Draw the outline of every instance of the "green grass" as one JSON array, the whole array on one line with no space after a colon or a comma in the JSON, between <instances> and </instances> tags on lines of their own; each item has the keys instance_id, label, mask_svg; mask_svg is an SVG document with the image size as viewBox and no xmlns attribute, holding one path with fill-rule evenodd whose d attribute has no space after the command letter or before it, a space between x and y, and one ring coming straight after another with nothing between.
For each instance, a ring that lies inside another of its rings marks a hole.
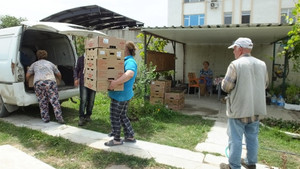
<instances>
[{"instance_id":1,"label":"green grass","mask_svg":"<svg viewBox=\"0 0 300 169\"><path fill-rule=\"evenodd\" d=\"M155 107L147 105L147 106L137 101L130 102L131 106L129 116L132 120L132 125L135 131L136 137L137 139L186 149L193 150L198 143L205 140L208 132L213 124L213 121L201 119L201 116L188 116L178 113L166 110L159 106ZM262 163L273 166L281 167L283 166L282 153L272 151L266 149L275 149L293 153L300 154L300 145L299 140L293 139L281 133L261 127L259 137L260 145L258 158L260 163ZM110 101L105 94L97 93L92 118L92 122L81 128L83 128L104 133L110 133L109 105ZM72 125L78 127L78 113L79 101L78 97L73 99L78 102L75 104L70 101L64 102L62 105L63 115L68 125ZM287 168L295 169L299 169L300 163L300 157L293 155L287 155ZM33 106L25 108L24 112L20 110L16 113L26 114L40 118L38 106ZM51 110L51 120L55 120Z\"/></svg>"},{"instance_id":2,"label":"green grass","mask_svg":"<svg viewBox=\"0 0 300 169\"><path fill-rule=\"evenodd\" d=\"M141 113L138 117L128 116L132 119L131 122L137 139L181 148L193 150L198 143L205 140L208 132L212 126L214 122L210 120L205 120L200 116L189 116L167 110L159 106L149 108L145 113ZM106 95L101 93L97 93L92 117L92 122L82 127L83 128L104 133L109 133L111 129L109 114L109 106L110 101ZM64 102L62 105L63 116L68 125L70 125L78 127L78 115L79 101L78 97L73 99L78 102L75 104L70 101ZM38 106L25 108L25 113L31 116L39 117L39 110ZM51 120L55 121L53 111L50 111Z\"/></svg>"},{"instance_id":3,"label":"green grass","mask_svg":"<svg viewBox=\"0 0 300 169\"><path fill-rule=\"evenodd\" d=\"M277 151L281 151L286 152L287 158L286 168L289 169L299 169L300 167L300 143L299 139L294 139L277 130L269 129L265 127L261 127L260 129L259 138L259 143L260 145L258 157L260 162L263 163L268 164L272 166L276 166L282 168L284 168L284 163L282 159L284 153ZM290 155L292 154L297 154L295 155Z\"/></svg>"},{"instance_id":4,"label":"green grass","mask_svg":"<svg viewBox=\"0 0 300 169\"><path fill-rule=\"evenodd\" d=\"M54 167L60 169L95 169L106 168L112 165L125 165L129 167L138 169L143 168L175 168L168 166L159 164L154 161L154 159L142 159L137 157L124 155L119 153L107 152L100 150L95 149L79 144L74 143L60 137L53 137L37 131L22 127L17 127L11 124L4 122L0 121L0 145L10 144L25 152L29 153L37 158Z\"/></svg>"}]
</instances>

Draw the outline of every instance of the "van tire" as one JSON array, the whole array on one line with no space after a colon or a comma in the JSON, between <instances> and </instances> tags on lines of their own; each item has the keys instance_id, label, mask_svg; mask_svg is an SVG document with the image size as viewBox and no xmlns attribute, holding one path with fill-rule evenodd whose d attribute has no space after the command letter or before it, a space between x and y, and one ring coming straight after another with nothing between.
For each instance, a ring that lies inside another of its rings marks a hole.
<instances>
[{"instance_id":1,"label":"van tire","mask_svg":"<svg viewBox=\"0 0 300 169\"><path fill-rule=\"evenodd\" d=\"M9 113L6 108L3 102L1 95L0 96L0 118L5 117L9 115Z\"/></svg>"}]
</instances>

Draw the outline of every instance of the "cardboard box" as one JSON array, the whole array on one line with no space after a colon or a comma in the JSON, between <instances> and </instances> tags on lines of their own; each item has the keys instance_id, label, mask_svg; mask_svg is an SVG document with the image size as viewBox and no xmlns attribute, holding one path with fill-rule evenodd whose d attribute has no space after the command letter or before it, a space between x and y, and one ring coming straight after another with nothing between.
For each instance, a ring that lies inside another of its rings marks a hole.
<instances>
[{"instance_id":1,"label":"cardboard box","mask_svg":"<svg viewBox=\"0 0 300 169\"><path fill-rule=\"evenodd\" d=\"M86 56L84 57L89 58L97 58L97 56L98 48L89 48L85 50Z\"/></svg>"},{"instance_id":2,"label":"cardboard box","mask_svg":"<svg viewBox=\"0 0 300 169\"><path fill-rule=\"evenodd\" d=\"M100 47L103 48L107 48L109 47L110 39L112 37L107 36L103 37L102 36L98 36L96 37L87 39L85 42L85 48L87 49L92 48L96 48Z\"/></svg>"},{"instance_id":3,"label":"cardboard box","mask_svg":"<svg viewBox=\"0 0 300 169\"><path fill-rule=\"evenodd\" d=\"M184 108L184 105L166 105L167 108L173 110L180 110Z\"/></svg>"},{"instance_id":4,"label":"cardboard box","mask_svg":"<svg viewBox=\"0 0 300 169\"><path fill-rule=\"evenodd\" d=\"M34 75L30 76L30 77L28 81L28 87L30 88L34 87L33 80L34 82ZM55 76L56 82L58 86L60 84L60 80Z\"/></svg>"},{"instance_id":5,"label":"cardboard box","mask_svg":"<svg viewBox=\"0 0 300 169\"><path fill-rule=\"evenodd\" d=\"M85 77L84 78L84 86L92 90L97 91L97 85L96 80L91 78Z\"/></svg>"},{"instance_id":6,"label":"cardboard box","mask_svg":"<svg viewBox=\"0 0 300 169\"><path fill-rule=\"evenodd\" d=\"M126 41L126 40L114 37L112 37L111 40L110 48L120 49L124 50L125 49Z\"/></svg>"},{"instance_id":7,"label":"cardboard box","mask_svg":"<svg viewBox=\"0 0 300 169\"><path fill-rule=\"evenodd\" d=\"M124 72L124 61L120 60L103 59L97 59L97 70L103 71L104 70L110 69L123 70Z\"/></svg>"},{"instance_id":8,"label":"cardboard box","mask_svg":"<svg viewBox=\"0 0 300 169\"><path fill-rule=\"evenodd\" d=\"M109 84L110 84L109 80L113 80L113 77L112 79L100 80L96 80L91 78L85 77L84 80L84 86L95 91L100 92L104 92L108 91ZM114 91L122 91L124 90L124 86L123 84L114 89Z\"/></svg>"},{"instance_id":9,"label":"cardboard box","mask_svg":"<svg viewBox=\"0 0 300 169\"><path fill-rule=\"evenodd\" d=\"M97 72L97 76L96 74L97 80L99 80L115 79L116 79L120 77L124 74L124 71L122 70L110 69L106 69L108 70L102 70L104 71L98 70Z\"/></svg>"},{"instance_id":10,"label":"cardboard box","mask_svg":"<svg viewBox=\"0 0 300 169\"><path fill-rule=\"evenodd\" d=\"M150 96L153 97L159 97L164 98L165 93L165 89L163 88L150 88Z\"/></svg>"},{"instance_id":11,"label":"cardboard box","mask_svg":"<svg viewBox=\"0 0 300 169\"><path fill-rule=\"evenodd\" d=\"M164 98L160 97L150 97L150 104L164 104Z\"/></svg>"},{"instance_id":12,"label":"cardboard box","mask_svg":"<svg viewBox=\"0 0 300 169\"><path fill-rule=\"evenodd\" d=\"M95 58L89 58L85 57L84 60L84 66L85 68L96 69L97 67L97 59Z\"/></svg>"},{"instance_id":13,"label":"cardboard box","mask_svg":"<svg viewBox=\"0 0 300 169\"><path fill-rule=\"evenodd\" d=\"M112 78L105 80L101 80L97 81L97 91L108 91L108 86L109 88L110 82L107 80L113 80L113 78ZM116 91L122 91L124 90L124 86L123 84L118 86L113 90Z\"/></svg>"},{"instance_id":14,"label":"cardboard box","mask_svg":"<svg viewBox=\"0 0 300 169\"><path fill-rule=\"evenodd\" d=\"M168 105L184 105L184 98L180 98L182 99L165 99L165 104Z\"/></svg>"},{"instance_id":15,"label":"cardboard box","mask_svg":"<svg viewBox=\"0 0 300 169\"><path fill-rule=\"evenodd\" d=\"M93 48L107 48L120 49L124 50L125 48L126 40L114 37L104 36L106 37L101 36L97 36L99 37L90 38L85 41L85 47L86 49Z\"/></svg>"},{"instance_id":16,"label":"cardboard box","mask_svg":"<svg viewBox=\"0 0 300 169\"><path fill-rule=\"evenodd\" d=\"M97 70L95 69L89 68L85 68L84 73L84 77L89 77L87 78L96 79L97 77Z\"/></svg>"},{"instance_id":17,"label":"cardboard box","mask_svg":"<svg viewBox=\"0 0 300 169\"><path fill-rule=\"evenodd\" d=\"M107 52L108 52L107 54L107 58L110 59L124 60L125 57L124 50L118 49L108 49Z\"/></svg>"},{"instance_id":18,"label":"cardboard box","mask_svg":"<svg viewBox=\"0 0 300 169\"><path fill-rule=\"evenodd\" d=\"M91 57L93 54L93 57L100 59L100 58L103 59L109 59L120 60L124 60L125 56L124 55L124 50L118 49L114 49L98 48L95 48L91 49L87 49L87 51Z\"/></svg>"},{"instance_id":19,"label":"cardboard box","mask_svg":"<svg viewBox=\"0 0 300 169\"><path fill-rule=\"evenodd\" d=\"M153 90L160 89L164 90L164 94L165 92L169 92L171 89L171 81L169 80L159 80L157 81L152 81L151 84L150 89Z\"/></svg>"},{"instance_id":20,"label":"cardboard box","mask_svg":"<svg viewBox=\"0 0 300 169\"><path fill-rule=\"evenodd\" d=\"M108 53L109 53L108 49L102 48L95 48L97 49L96 56L98 58L108 58Z\"/></svg>"},{"instance_id":21,"label":"cardboard box","mask_svg":"<svg viewBox=\"0 0 300 169\"><path fill-rule=\"evenodd\" d=\"M184 91L180 90L171 90L170 92L166 92L165 95L165 99L169 99L178 100L184 98Z\"/></svg>"}]
</instances>

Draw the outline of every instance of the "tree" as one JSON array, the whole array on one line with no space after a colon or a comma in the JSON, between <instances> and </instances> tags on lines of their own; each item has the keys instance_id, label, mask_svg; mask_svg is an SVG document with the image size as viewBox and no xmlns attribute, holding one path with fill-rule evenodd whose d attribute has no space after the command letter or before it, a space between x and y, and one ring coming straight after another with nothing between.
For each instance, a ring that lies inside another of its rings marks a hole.
<instances>
[{"instance_id":1,"label":"tree","mask_svg":"<svg viewBox=\"0 0 300 169\"><path fill-rule=\"evenodd\" d=\"M1 25L0 23L0 28L6 28L16 26L21 25L22 20L23 21L25 21L28 19L24 18L17 18L13 16L5 15L6 16L2 16L0 17Z\"/></svg>"},{"instance_id":2,"label":"tree","mask_svg":"<svg viewBox=\"0 0 300 169\"><path fill-rule=\"evenodd\" d=\"M299 72L300 70L300 30L300 0L297 1L299 2L295 4L295 8L293 10L293 14L295 18L294 23L295 21L295 23L292 28L292 30L288 32L289 39L284 41L283 42L284 48L284 52L283 50L282 55L286 56L289 61L290 59L293 63L293 70L297 72ZM289 18L290 22L293 22L293 19Z\"/></svg>"},{"instance_id":3,"label":"tree","mask_svg":"<svg viewBox=\"0 0 300 169\"><path fill-rule=\"evenodd\" d=\"M152 36L149 43L147 47L147 50L150 50L160 52L167 52L164 49L168 42L167 40L164 40L160 38L156 38ZM140 55L144 60L145 53L144 55L144 42L143 44L144 39L144 35L143 33L139 33L141 34L137 35L137 39L138 37L142 43L137 43L137 47L141 50ZM148 34L147 39L147 41L150 37Z\"/></svg>"}]
</instances>

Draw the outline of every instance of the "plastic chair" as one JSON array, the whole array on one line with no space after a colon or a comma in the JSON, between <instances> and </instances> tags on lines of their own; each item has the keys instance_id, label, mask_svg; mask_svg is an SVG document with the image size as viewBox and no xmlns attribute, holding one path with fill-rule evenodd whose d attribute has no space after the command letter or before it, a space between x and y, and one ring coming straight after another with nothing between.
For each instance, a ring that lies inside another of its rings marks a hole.
<instances>
[{"instance_id":1,"label":"plastic chair","mask_svg":"<svg viewBox=\"0 0 300 169\"><path fill-rule=\"evenodd\" d=\"M188 72L188 82L189 80L188 89L188 96L190 92L190 88L193 87L194 87L194 94L196 90L197 87L198 89L198 96L200 99L200 85L199 81L202 80L206 81L205 80L204 78L197 78L195 73L194 72L190 72L189 74Z\"/></svg>"}]
</instances>

